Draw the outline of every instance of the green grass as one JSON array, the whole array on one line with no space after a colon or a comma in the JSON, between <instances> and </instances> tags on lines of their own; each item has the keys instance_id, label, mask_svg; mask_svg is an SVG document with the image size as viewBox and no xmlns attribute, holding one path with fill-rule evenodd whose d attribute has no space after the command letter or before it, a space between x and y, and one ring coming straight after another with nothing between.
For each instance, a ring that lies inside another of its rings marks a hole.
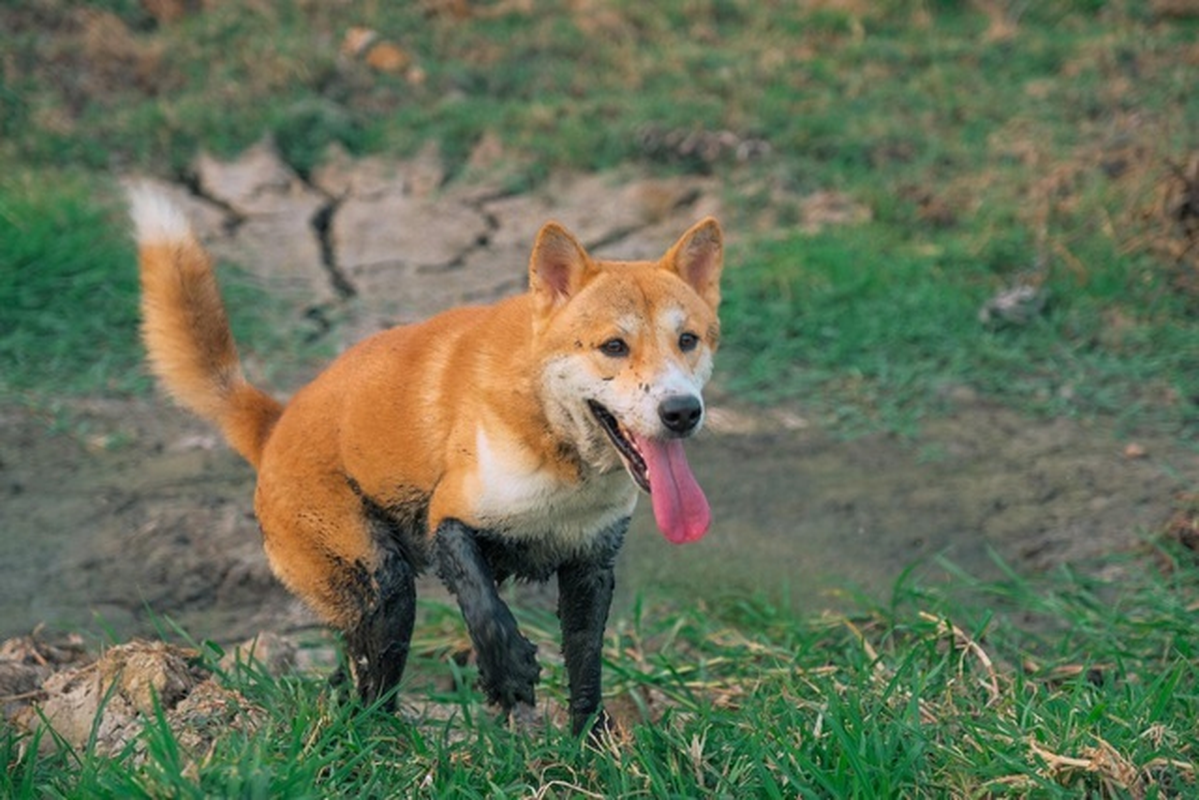
<instances>
[{"instance_id":1,"label":"green grass","mask_svg":"<svg viewBox=\"0 0 1199 800\"><path fill-rule=\"evenodd\" d=\"M555 796L652 797L1184 797L1197 791L1195 718L1199 711L1199 654L1193 633L1199 569L1192 551L1156 547L1150 555L1164 572L1134 562L1107 564L1122 577L1106 581L1064 569L1032 580L1012 575L984 585L968 578L936 589L899 581L889 601L848 615L803 619L762 603L746 602L674 612L642 609L612 630L606 646L607 703L622 708L629 725L618 745L584 748L556 726L519 731L499 723L470 688L474 671L452 665L465 637L455 611L429 606L419 627L403 699L448 713L404 718L376 711L360 712L329 694L320 676L270 677L251 665L222 673L221 683L239 693L240 711L208 724L213 740L192 751L160 717L113 759L87 749L38 755L12 731L3 735L0 792L6 796L173 797ZM521 623L541 645L546 668L541 693L561 703L564 675L556 653L553 619L526 615Z\"/></svg>"},{"instance_id":2,"label":"green grass","mask_svg":"<svg viewBox=\"0 0 1199 800\"><path fill-rule=\"evenodd\" d=\"M708 172L727 186L725 224L737 237L726 282L727 349L718 374L741 395L771 402L794 402L832 428L910 430L957 386L1043 413L1119 415L1130 426L1153 424L1190 434L1199 420L1198 250L1176 262L1186 237L1165 211L1171 164L1182 164L1199 147L1195 19L1156 17L1143 5L1065 0L1037 3L829 3L812 12L734 0L645 5L630 0L573 9L540 0L524 11L456 18L421 4L224 4L160 25L136 2L95 3L90 17L64 1L9 3L0 13L0 45L8 55L0 87L0 166L9 166L1 188L0 273L4 279L0 355L16 354L18 367L4 382L24 392L130 392L144 387L129 339L133 299L119 216L110 201L90 199L111 173L137 169L171 176L186 171L199 149L230 155L269 134L299 174L307 174L333 143L356 153L403 155L435 140L451 173L464 179L467 154L485 134L502 142L514 185L533 185L556 169L602 169L632 162L651 172ZM1044 287L1051 297L1047 313L1024 328L988 331L977 322L978 307L995 293L1023 280ZM338 51L351 24L371 28L412 56L418 72L383 74ZM708 158L672 150L670 134L723 130L770 145L764 157L742 164L729 149ZM828 189L869 211L867 221L804 233L803 201ZM111 351L90 359L76 341L108 341ZM260 340L243 342L250 351L274 352Z\"/></svg>"},{"instance_id":3,"label":"green grass","mask_svg":"<svg viewBox=\"0 0 1199 800\"><path fill-rule=\"evenodd\" d=\"M870 225L848 235L843 231L795 235L734 250L742 274L730 276L723 318L728 344L725 379L734 390L772 403L798 399L804 409L837 430L852 433L881 428L913 432L922 417L947 409L956 387L972 387L979 395L1041 413L1061 415L1107 415L1132 425L1163 424L1192 430L1199 421L1199 333L1183 299L1171 294L1147 263L1119 263L1120 275L1091 275L1085 283L1062 271L1047 275L1041 286L1048 299L1045 313L1027 325L990 328L979 323L978 311L998 286L992 270L958 240L940 245Z\"/></svg>"},{"instance_id":4,"label":"green grass","mask_svg":"<svg viewBox=\"0 0 1199 800\"><path fill-rule=\"evenodd\" d=\"M0 177L0 360L6 365L0 380L0 398L43 404L60 397L87 395L128 395L146 391L150 384L138 335L139 324L137 264L123 195L108 181L79 170L24 170ZM289 378L311 369L311 363L328 352L325 342L306 341L285 295L244 271L221 264L218 271L237 337L273 354L271 377Z\"/></svg>"},{"instance_id":5,"label":"green grass","mask_svg":"<svg viewBox=\"0 0 1199 800\"><path fill-rule=\"evenodd\" d=\"M0 358L5 364L3 387L15 391L55 387L98 392L126 392L144 387L145 381L137 365L140 359L136 338L138 319L136 300L137 274L133 254L121 222L106 203L93 200L101 182L70 173L42 171L0 177Z\"/></svg>"}]
</instances>

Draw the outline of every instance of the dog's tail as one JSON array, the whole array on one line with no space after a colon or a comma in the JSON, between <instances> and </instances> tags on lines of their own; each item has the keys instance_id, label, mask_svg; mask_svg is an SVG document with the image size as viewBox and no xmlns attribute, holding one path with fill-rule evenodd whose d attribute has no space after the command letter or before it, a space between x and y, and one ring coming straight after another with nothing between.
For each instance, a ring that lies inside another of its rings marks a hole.
<instances>
[{"instance_id":1,"label":"dog's tail","mask_svg":"<svg viewBox=\"0 0 1199 800\"><path fill-rule=\"evenodd\" d=\"M212 268L211 259L196 237L182 212L158 191L139 186L130 191L131 213L137 237L142 293L142 333L152 371L178 403L217 425L231 446L257 468L267 438L283 407L278 401L246 382Z\"/></svg>"}]
</instances>

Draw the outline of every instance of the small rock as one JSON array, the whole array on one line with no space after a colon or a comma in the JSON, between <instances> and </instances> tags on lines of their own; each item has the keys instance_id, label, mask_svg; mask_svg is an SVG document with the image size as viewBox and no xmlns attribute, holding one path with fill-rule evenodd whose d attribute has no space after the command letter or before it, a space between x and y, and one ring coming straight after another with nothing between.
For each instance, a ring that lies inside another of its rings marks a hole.
<instances>
[{"instance_id":1,"label":"small rock","mask_svg":"<svg viewBox=\"0 0 1199 800\"><path fill-rule=\"evenodd\" d=\"M409 85L416 87L424 85L427 80L427 73L425 69L418 65L413 65L406 71L405 78Z\"/></svg>"},{"instance_id":2,"label":"small rock","mask_svg":"<svg viewBox=\"0 0 1199 800\"><path fill-rule=\"evenodd\" d=\"M810 427L810 422L805 418L793 412L783 409L778 409L771 415L782 429L792 431L804 430Z\"/></svg>"},{"instance_id":3,"label":"small rock","mask_svg":"<svg viewBox=\"0 0 1199 800\"><path fill-rule=\"evenodd\" d=\"M1149 455L1147 449L1141 444L1134 442L1130 442L1125 447L1123 451L1123 456L1127 459L1133 460L1146 458Z\"/></svg>"},{"instance_id":4,"label":"small rock","mask_svg":"<svg viewBox=\"0 0 1199 800\"><path fill-rule=\"evenodd\" d=\"M378 40L378 33L372 29L359 26L353 26L348 29L342 41L340 51L343 56L350 58L356 58L360 56L374 43Z\"/></svg>"},{"instance_id":5,"label":"small rock","mask_svg":"<svg viewBox=\"0 0 1199 800\"><path fill-rule=\"evenodd\" d=\"M407 69L413 62L411 55L396 45L389 42L379 42L370 47L365 56L365 63L373 69L384 73L397 74Z\"/></svg>"},{"instance_id":6,"label":"small rock","mask_svg":"<svg viewBox=\"0 0 1199 800\"><path fill-rule=\"evenodd\" d=\"M1041 314L1046 304L1046 294L1032 285L1022 284L1000 292L985 303L978 313L979 321L987 327L996 328L1007 326L1021 326L1026 325Z\"/></svg>"}]
</instances>

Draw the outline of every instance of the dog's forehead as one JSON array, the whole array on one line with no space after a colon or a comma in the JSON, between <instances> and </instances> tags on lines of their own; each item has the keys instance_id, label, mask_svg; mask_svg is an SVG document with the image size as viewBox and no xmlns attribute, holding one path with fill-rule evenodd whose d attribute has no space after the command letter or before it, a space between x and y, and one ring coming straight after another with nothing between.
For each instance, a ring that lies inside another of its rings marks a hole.
<instances>
[{"instance_id":1,"label":"dog's forehead","mask_svg":"<svg viewBox=\"0 0 1199 800\"><path fill-rule=\"evenodd\" d=\"M681 303L668 298L661 303L654 313L654 321L659 328L669 331L675 331L684 326L690 316Z\"/></svg>"},{"instance_id":2,"label":"dog's forehead","mask_svg":"<svg viewBox=\"0 0 1199 800\"><path fill-rule=\"evenodd\" d=\"M657 307L648 309L648 313L621 313L613 315L608 312L605 316L611 327L611 331L619 335L632 338L656 332L674 335L686 327L691 317L681 303L665 301Z\"/></svg>"},{"instance_id":3,"label":"dog's forehead","mask_svg":"<svg viewBox=\"0 0 1199 800\"><path fill-rule=\"evenodd\" d=\"M639 334L645 325L645 319L640 315L633 313L625 313L611 317L611 324L619 334L626 336L634 336Z\"/></svg>"},{"instance_id":4,"label":"dog's forehead","mask_svg":"<svg viewBox=\"0 0 1199 800\"><path fill-rule=\"evenodd\" d=\"M639 318L639 326L651 319L653 324L677 326L690 316L703 312L706 306L697 294L677 275L653 262L598 262L599 271L591 286L591 301L607 309L609 315L619 317L634 315Z\"/></svg>"}]
</instances>

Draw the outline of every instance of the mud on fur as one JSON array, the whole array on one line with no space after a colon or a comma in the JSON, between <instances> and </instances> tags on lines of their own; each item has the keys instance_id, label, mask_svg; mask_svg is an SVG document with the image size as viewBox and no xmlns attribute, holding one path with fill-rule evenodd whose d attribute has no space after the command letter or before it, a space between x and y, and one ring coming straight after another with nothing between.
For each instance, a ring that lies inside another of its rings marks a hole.
<instances>
[{"instance_id":1,"label":"mud on fur","mask_svg":"<svg viewBox=\"0 0 1199 800\"><path fill-rule=\"evenodd\" d=\"M218 426L229 443L257 469L255 507L271 569L284 584L343 635L360 698L390 704L403 673L415 616L415 577L433 568L459 602L478 659L481 689L504 710L533 701L540 672L535 646L524 637L496 587L510 577L543 581L555 575L574 733L606 727L601 705L602 641L614 587L614 564L640 489L649 493L659 528L675 544L697 541L711 526L710 508L686 461L682 443L704 424L703 392L718 344L722 232L711 217L690 228L657 262L596 261L564 227L550 221L537 234L529 261L529 291L493 305L451 309L424 322L381 332L352 347L284 404L245 380L208 255L177 208L151 189L130 192L140 260L144 338L151 368L176 401Z\"/></svg>"}]
</instances>

